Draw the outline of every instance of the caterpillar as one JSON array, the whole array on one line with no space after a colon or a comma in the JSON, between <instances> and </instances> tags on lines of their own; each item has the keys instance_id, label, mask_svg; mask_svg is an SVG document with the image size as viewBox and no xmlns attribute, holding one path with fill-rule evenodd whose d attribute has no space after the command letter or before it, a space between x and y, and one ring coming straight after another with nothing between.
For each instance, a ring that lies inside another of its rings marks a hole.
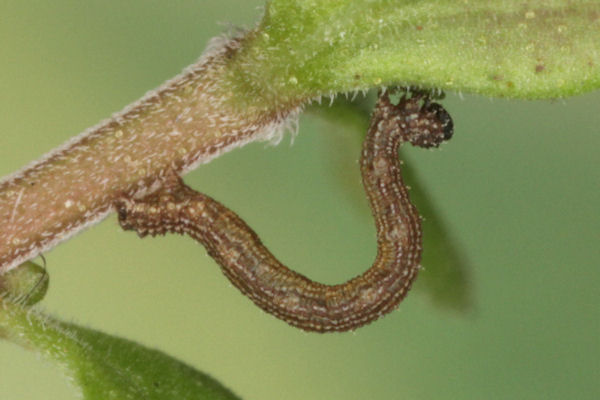
<instances>
[{"instance_id":1,"label":"caterpillar","mask_svg":"<svg viewBox=\"0 0 600 400\"><path fill-rule=\"evenodd\" d=\"M281 264L261 241L257 234L235 213L217 201L190 188L175 174L165 179L163 187L156 192L141 199L122 197L115 204L121 227L126 230L136 230L140 237L162 235L170 232L188 235L202 244L232 283L262 309L291 325L307 331L325 332L354 330L373 321L395 309L408 292L419 271L422 251L422 235L420 215L409 199L409 192L402 180L398 149L405 141L423 148L436 147L453 135L453 123L451 117L442 106L431 101L425 92L415 92L409 97L405 94L396 105L390 100L389 92L379 94L363 146L360 163L363 183L375 222L377 233L377 254L373 265L361 275L337 285L327 285L315 282Z\"/></svg>"}]
</instances>

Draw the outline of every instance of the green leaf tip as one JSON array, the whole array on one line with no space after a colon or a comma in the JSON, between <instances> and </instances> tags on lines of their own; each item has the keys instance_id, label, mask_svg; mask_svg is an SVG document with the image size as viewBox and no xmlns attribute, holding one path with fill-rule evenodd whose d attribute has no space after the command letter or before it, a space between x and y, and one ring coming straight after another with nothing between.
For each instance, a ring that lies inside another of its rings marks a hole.
<instances>
[{"instance_id":1,"label":"green leaf tip","mask_svg":"<svg viewBox=\"0 0 600 400\"><path fill-rule=\"evenodd\" d=\"M177 400L181 399L216 400L239 400L239 398L211 377L157 350L150 349L128 340L112 336L93 330L80 327L72 324L60 323L60 327L67 335L76 337L77 353L69 360L76 381L81 387L84 398L92 400L119 399Z\"/></svg>"},{"instance_id":2,"label":"green leaf tip","mask_svg":"<svg viewBox=\"0 0 600 400\"><path fill-rule=\"evenodd\" d=\"M30 261L28 261L15 268L10 271L0 275L0 297L5 301L21 304L25 306L31 306L41 301L46 294L49 282L49 276L44 268Z\"/></svg>"},{"instance_id":3,"label":"green leaf tip","mask_svg":"<svg viewBox=\"0 0 600 400\"><path fill-rule=\"evenodd\" d=\"M159 351L147 348L131 341L60 321L46 315L31 305L40 301L46 293L49 279L45 269L31 262L27 262L0 276L0 337L30 350L34 350L46 358L57 363L80 391L84 399L90 400L131 399L159 400L182 399L215 400L240 400L235 395L211 377Z\"/></svg>"},{"instance_id":4,"label":"green leaf tip","mask_svg":"<svg viewBox=\"0 0 600 400\"><path fill-rule=\"evenodd\" d=\"M391 85L427 87L499 97L534 99L564 97L591 91L600 87L600 3L596 0L506 0L499 1L477 0L421 0L273 0L268 4L264 19L238 58L235 73L244 89L268 96L269 92L279 91L281 97L311 97Z\"/></svg>"},{"instance_id":5,"label":"green leaf tip","mask_svg":"<svg viewBox=\"0 0 600 400\"><path fill-rule=\"evenodd\" d=\"M18 304L5 302L0 309L0 336L28 349L32 349L52 361L56 362L79 390L85 400L117 400L124 399L169 400L191 399L204 400L240 400L237 396L211 377L157 350L150 349L131 341L60 321Z\"/></svg>"}]
</instances>

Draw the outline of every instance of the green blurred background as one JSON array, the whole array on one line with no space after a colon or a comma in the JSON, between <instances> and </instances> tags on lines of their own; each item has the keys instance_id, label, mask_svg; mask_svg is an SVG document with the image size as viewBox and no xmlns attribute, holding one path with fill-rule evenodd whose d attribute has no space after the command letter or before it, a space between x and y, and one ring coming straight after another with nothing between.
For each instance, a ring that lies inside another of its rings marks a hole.
<instances>
[{"instance_id":1,"label":"green blurred background","mask_svg":"<svg viewBox=\"0 0 600 400\"><path fill-rule=\"evenodd\" d=\"M233 288L205 252L192 240L175 236L142 240L119 229L114 216L46 254L52 285L43 306L54 315L159 348L214 376L245 399L596 399L600 397L600 269L600 171L599 167L600 92L562 101L531 102L496 100L450 93L444 103L456 122L455 138L439 152L408 150L405 156L450 228L448 238L463 250L469 261L473 307L465 314L436 307L418 286L395 313L354 333L327 335L305 334L260 311ZM174 75L200 55L208 39L234 26L251 27L259 19L263 0L137 1L25 1L1 0L0 11L0 176L10 173L118 110ZM365 270L375 255L374 229L359 183L358 159L361 137L357 133L306 115L292 147L287 140L275 148L256 143L230 153L186 176L186 182L226 203L244 217L283 262L317 280L334 284ZM35 355L7 343L0 343L0 399L76 399L55 365L39 361Z\"/></svg>"}]
</instances>

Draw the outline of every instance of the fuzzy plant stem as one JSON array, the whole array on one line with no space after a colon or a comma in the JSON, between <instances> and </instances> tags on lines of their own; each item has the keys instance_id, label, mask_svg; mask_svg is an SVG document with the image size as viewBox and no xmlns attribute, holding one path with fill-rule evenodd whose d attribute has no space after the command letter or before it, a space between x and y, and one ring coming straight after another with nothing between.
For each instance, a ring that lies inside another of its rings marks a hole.
<instances>
[{"instance_id":1,"label":"fuzzy plant stem","mask_svg":"<svg viewBox=\"0 0 600 400\"><path fill-rule=\"evenodd\" d=\"M272 100L268 104L261 98L237 100L228 67L244 44L252 36L251 32L243 37L213 43L199 61L155 91L150 92L137 102L73 139L22 170L0 181L0 272L9 270L55 245L105 217L111 212L114 200L125 195L135 198L147 195L160 188L162 177L168 170L182 174L234 148L254 140L276 140L287 121L298 113L302 100Z\"/></svg>"}]
</instances>

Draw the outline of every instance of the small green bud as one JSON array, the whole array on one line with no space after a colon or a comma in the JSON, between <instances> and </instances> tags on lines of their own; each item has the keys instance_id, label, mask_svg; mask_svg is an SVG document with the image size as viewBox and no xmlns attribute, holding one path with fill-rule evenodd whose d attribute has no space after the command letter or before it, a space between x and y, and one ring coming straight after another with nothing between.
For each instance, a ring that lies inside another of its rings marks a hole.
<instances>
[{"instance_id":1,"label":"small green bud","mask_svg":"<svg viewBox=\"0 0 600 400\"><path fill-rule=\"evenodd\" d=\"M28 261L5 273L0 275L0 298L8 302L29 306L33 305L42 300L46 293L49 282L49 276L46 269L30 261Z\"/></svg>"}]
</instances>

